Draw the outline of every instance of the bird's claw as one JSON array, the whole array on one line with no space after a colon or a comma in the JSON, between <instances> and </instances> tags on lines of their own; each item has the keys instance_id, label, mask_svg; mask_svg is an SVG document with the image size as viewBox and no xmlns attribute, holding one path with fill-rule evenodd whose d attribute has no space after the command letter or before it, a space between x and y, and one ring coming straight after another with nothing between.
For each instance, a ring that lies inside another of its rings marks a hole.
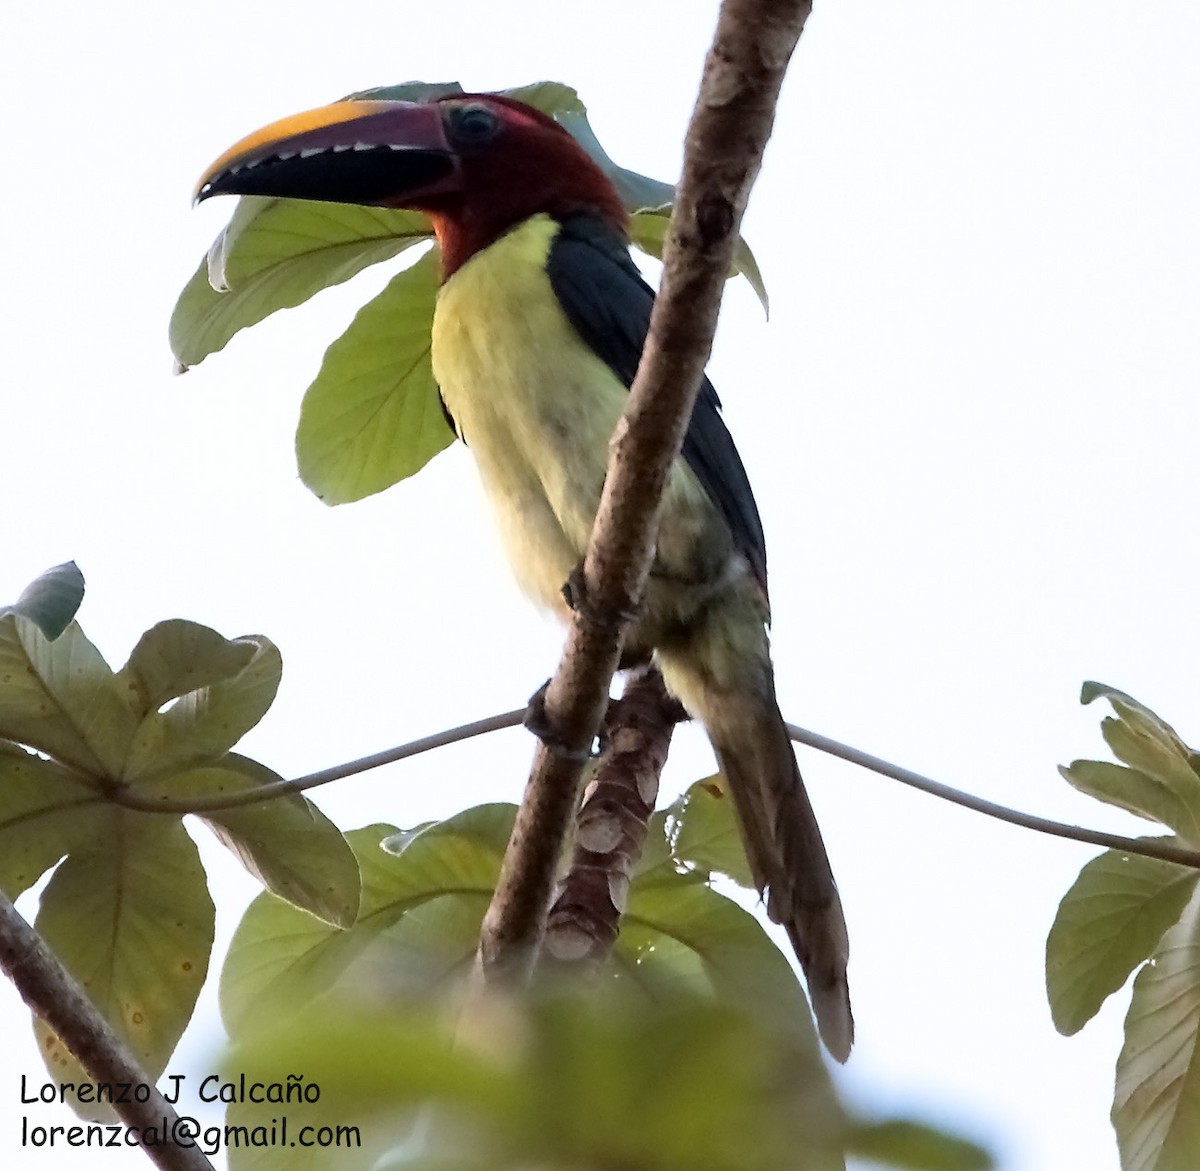
<instances>
[{"instance_id":1,"label":"bird's claw","mask_svg":"<svg viewBox=\"0 0 1200 1171\"><path fill-rule=\"evenodd\" d=\"M573 568L561 590L562 595L569 609L584 616L589 621L602 629L610 629L624 625L633 620L637 612L634 606L601 607L596 605L591 598L586 579L584 565L581 561Z\"/></svg>"},{"instance_id":2,"label":"bird's claw","mask_svg":"<svg viewBox=\"0 0 1200 1171\"><path fill-rule=\"evenodd\" d=\"M549 752L556 756L583 763L591 759L592 754L590 749L579 749L567 744L555 725L546 708L545 699L550 682L548 679L529 699L523 719L523 725L540 740Z\"/></svg>"}]
</instances>

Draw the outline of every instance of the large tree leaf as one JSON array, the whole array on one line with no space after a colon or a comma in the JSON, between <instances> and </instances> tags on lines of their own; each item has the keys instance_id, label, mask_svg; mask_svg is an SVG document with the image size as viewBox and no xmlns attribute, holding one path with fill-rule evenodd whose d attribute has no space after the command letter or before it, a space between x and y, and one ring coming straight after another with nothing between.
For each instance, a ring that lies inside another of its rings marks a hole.
<instances>
[{"instance_id":1,"label":"large tree leaf","mask_svg":"<svg viewBox=\"0 0 1200 1171\"><path fill-rule=\"evenodd\" d=\"M431 1168L636 1167L656 1171L833 1171L841 1166L842 1117L817 1054L799 1054L789 1038L765 1030L758 1019L688 996L668 1006L631 1001L601 987L582 997L507 1003L477 1001L469 1017L456 1023L425 1006L382 1005L370 1012L335 1007L268 1035L255 1034L233 1052L227 1067L266 1082L280 1070L301 1069L321 1087L321 1104L336 1102L362 1126L364 1135L425 1103L420 1148L409 1147L409 1167ZM380 1152L350 1149L318 1154L300 1166L351 1171L375 1164ZM243 1125L268 1124L267 1112L241 1108L229 1119ZM297 1164L268 1158L235 1166L265 1171Z\"/></svg>"},{"instance_id":2,"label":"large tree leaf","mask_svg":"<svg viewBox=\"0 0 1200 1171\"><path fill-rule=\"evenodd\" d=\"M1110 850L1085 865L1062 901L1046 943L1047 989L1055 1027L1064 1034L1073 1034L1095 1015L1106 998L1124 985L1130 974L1152 954L1166 930L1176 922L1200 879L1200 872L1176 863Z\"/></svg>"},{"instance_id":3,"label":"large tree leaf","mask_svg":"<svg viewBox=\"0 0 1200 1171\"><path fill-rule=\"evenodd\" d=\"M480 922L495 885L514 812L512 805L484 805L432 825L413 835L405 835L399 854L388 853L380 844L400 833L391 826L372 826L346 835L362 870L362 897L359 918L351 929L340 933L265 894L252 902L236 932L221 977L221 1010L232 1034L254 1023L264 1003L289 1006L288 1012L325 992L356 962L364 981L372 970L394 985L427 987L474 950ZM408 918L412 911L435 899L453 901L443 928L439 916Z\"/></svg>"},{"instance_id":4,"label":"large tree leaf","mask_svg":"<svg viewBox=\"0 0 1200 1171\"><path fill-rule=\"evenodd\" d=\"M274 796L262 801L199 814L218 838L270 892L337 928L352 925L359 910L360 884L358 863L340 830L300 793ZM140 795L184 799L240 794L283 780L270 769L236 753L228 753L215 762L175 772L138 786Z\"/></svg>"},{"instance_id":5,"label":"large tree leaf","mask_svg":"<svg viewBox=\"0 0 1200 1171\"><path fill-rule=\"evenodd\" d=\"M55 640L49 640L32 620L11 612L0 621L0 737L27 745L91 774L118 778L136 726L134 709L101 655L73 620Z\"/></svg>"},{"instance_id":6,"label":"large tree leaf","mask_svg":"<svg viewBox=\"0 0 1200 1171\"><path fill-rule=\"evenodd\" d=\"M296 439L300 475L307 486L328 505L348 502L376 493L415 473L455 439L440 403L430 361L430 327L438 283L437 255L429 253L415 265L397 275L380 294L361 309L346 332L329 347L316 380L306 392Z\"/></svg>"},{"instance_id":7,"label":"large tree leaf","mask_svg":"<svg viewBox=\"0 0 1200 1171\"><path fill-rule=\"evenodd\" d=\"M707 886L684 881L670 886L658 881L646 887L633 883L614 954L617 970L661 999L671 987L714 994L720 1000L761 1016L765 1021L815 1048L817 1044L810 1009L792 966L752 914Z\"/></svg>"},{"instance_id":8,"label":"large tree leaf","mask_svg":"<svg viewBox=\"0 0 1200 1171\"><path fill-rule=\"evenodd\" d=\"M88 843L94 836L104 797L83 779L61 765L8 742L0 740L0 888L13 900L70 851Z\"/></svg>"},{"instance_id":9,"label":"large tree leaf","mask_svg":"<svg viewBox=\"0 0 1200 1171\"><path fill-rule=\"evenodd\" d=\"M297 306L322 289L345 282L368 266L390 259L433 236L429 221L422 213L306 201L248 198L241 200L231 219L179 297L169 325L169 341L179 366L184 370L223 348L236 333L281 309Z\"/></svg>"},{"instance_id":10,"label":"large tree leaf","mask_svg":"<svg viewBox=\"0 0 1200 1171\"><path fill-rule=\"evenodd\" d=\"M1125 1040L1117 1065L1117 1081L1112 1116L1118 1139L1123 1171L1194 1171L1200 1149L1200 1052L1197 1047L1197 1031L1200 1026L1200 894L1194 896L1178 922L1168 930L1150 964L1143 968L1134 983L1133 995L1125 1026Z\"/></svg>"},{"instance_id":11,"label":"large tree leaf","mask_svg":"<svg viewBox=\"0 0 1200 1171\"><path fill-rule=\"evenodd\" d=\"M380 826L348 834L364 876L360 919L348 932L334 932L264 895L252 904L235 934L222 978L222 1006L231 1032L255 1018L264 1003L294 1007L330 990L337 979L427 992L469 967L512 826L513 806L487 804L413 832L383 840L399 851L393 856L380 849ZM670 997L682 989L730 998L771 1016L773 1022L815 1045L808 1006L791 966L752 915L698 881L694 872L657 869L634 882L613 961L613 970L652 997Z\"/></svg>"},{"instance_id":12,"label":"large tree leaf","mask_svg":"<svg viewBox=\"0 0 1200 1171\"><path fill-rule=\"evenodd\" d=\"M0 619L9 614L18 614L30 620L50 641L60 636L75 615L82 601L85 585L83 576L73 561L53 567L42 574L23 591L15 604L0 606Z\"/></svg>"},{"instance_id":13,"label":"large tree leaf","mask_svg":"<svg viewBox=\"0 0 1200 1171\"><path fill-rule=\"evenodd\" d=\"M43 895L35 926L67 969L81 983L93 1003L154 1079L162 1072L191 1014L206 973L213 937L214 912L197 849L177 820L110 808L97 818L96 835L89 848L73 852L54 874ZM54 1033L38 1022L39 1045L54 1081L88 1081L87 1076Z\"/></svg>"}]
</instances>

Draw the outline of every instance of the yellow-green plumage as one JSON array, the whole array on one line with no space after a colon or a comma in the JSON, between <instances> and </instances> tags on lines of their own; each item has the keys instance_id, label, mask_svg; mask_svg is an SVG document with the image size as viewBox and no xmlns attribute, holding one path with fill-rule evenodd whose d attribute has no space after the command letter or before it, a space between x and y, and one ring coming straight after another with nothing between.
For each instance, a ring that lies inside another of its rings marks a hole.
<instances>
[{"instance_id":1,"label":"yellow-green plumage","mask_svg":"<svg viewBox=\"0 0 1200 1171\"><path fill-rule=\"evenodd\" d=\"M810 991L826 1043L839 1060L848 1054L853 1033L846 987L846 931L836 886L775 698L766 627L766 599L727 524L689 467L678 459L665 491L655 558L639 611L626 638L626 653L636 660L655 657L669 689L705 726L732 793L757 885L768 893L768 911L785 927L808 975ZM585 553L604 479L611 437L628 398L625 385L579 336L560 304L547 273L547 261L561 225L548 215L534 215L477 253L449 277L439 294L433 325L432 362L446 407L476 462L516 576L528 594L543 606L564 613L562 587Z\"/></svg>"}]
</instances>

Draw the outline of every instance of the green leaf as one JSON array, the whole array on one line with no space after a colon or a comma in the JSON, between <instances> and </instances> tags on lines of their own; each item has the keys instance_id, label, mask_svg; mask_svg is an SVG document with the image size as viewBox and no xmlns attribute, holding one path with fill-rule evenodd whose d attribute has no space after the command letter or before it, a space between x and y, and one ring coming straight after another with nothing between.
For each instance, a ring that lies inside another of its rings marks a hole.
<instances>
[{"instance_id":1,"label":"green leaf","mask_svg":"<svg viewBox=\"0 0 1200 1171\"><path fill-rule=\"evenodd\" d=\"M1196 831L1195 812L1183 786L1169 784L1138 769L1103 761L1077 760L1066 766L1059 766L1059 773L1075 788L1088 795L1175 830L1186 843L1194 848L1197 844L1194 835ZM1190 832L1179 832L1185 828Z\"/></svg>"},{"instance_id":2,"label":"green leaf","mask_svg":"<svg viewBox=\"0 0 1200 1171\"><path fill-rule=\"evenodd\" d=\"M357 862L342 833L301 793L274 796L255 804L241 805L199 814L225 846L231 850L248 871L277 896L336 927L349 927L358 915L361 881ZM217 762L172 773L138 787L141 795L184 799L241 794L267 784L279 783L283 779L264 765L231 752Z\"/></svg>"},{"instance_id":3,"label":"green leaf","mask_svg":"<svg viewBox=\"0 0 1200 1171\"><path fill-rule=\"evenodd\" d=\"M94 836L102 796L73 773L59 765L8 742L0 740L0 887L12 900L30 887L68 852L86 845Z\"/></svg>"},{"instance_id":4,"label":"green leaf","mask_svg":"<svg viewBox=\"0 0 1200 1171\"><path fill-rule=\"evenodd\" d=\"M586 116L586 107L573 87L562 83L550 81L542 81L497 91L502 95L523 102L560 121L562 115L571 114Z\"/></svg>"},{"instance_id":5,"label":"green leaf","mask_svg":"<svg viewBox=\"0 0 1200 1171\"><path fill-rule=\"evenodd\" d=\"M630 221L630 233L632 241L638 248L657 259L661 259L672 206L668 203L663 206L644 207L634 212ZM745 275L764 309L764 314L769 316L769 299L758 264L749 246L743 238L739 236L728 276Z\"/></svg>"},{"instance_id":6,"label":"green leaf","mask_svg":"<svg viewBox=\"0 0 1200 1171\"><path fill-rule=\"evenodd\" d=\"M369 88L349 94L342 100L370 100L424 102L465 92L459 82L431 83L416 81L386 86Z\"/></svg>"},{"instance_id":7,"label":"green leaf","mask_svg":"<svg viewBox=\"0 0 1200 1171\"><path fill-rule=\"evenodd\" d=\"M178 362L184 370L223 348L237 332L282 309L296 306L324 288L343 283L367 267L392 258L433 235L429 221L422 213L307 201L248 197L241 199L228 226L221 233L180 296L169 324L169 343Z\"/></svg>"},{"instance_id":8,"label":"green leaf","mask_svg":"<svg viewBox=\"0 0 1200 1171\"><path fill-rule=\"evenodd\" d=\"M921 1171L989 1171L995 1164L989 1153L978 1145L925 1124L902 1119L892 1119L871 1123L861 1122L851 1127L847 1135L847 1152L885 1166Z\"/></svg>"},{"instance_id":9,"label":"green leaf","mask_svg":"<svg viewBox=\"0 0 1200 1171\"><path fill-rule=\"evenodd\" d=\"M233 1035L259 1021L264 1003L290 1012L329 990L355 966L353 979L379 986L414 988L426 991L444 984L444 977L473 955L480 922L492 895L515 812L512 805L484 805L432 825L409 838L398 856L381 849L381 843L399 833L393 826L372 826L346 835L362 870L362 899L358 920L350 930L338 932L272 897L260 896L248 909L232 940L221 979L221 1008L227 1027ZM436 899L438 909L420 913Z\"/></svg>"},{"instance_id":10,"label":"green leaf","mask_svg":"<svg viewBox=\"0 0 1200 1171\"><path fill-rule=\"evenodd\" d=\"M346 503L376 493L415 473L455 439L441 406L430 362L430 326L438 284L437 258L432 252L395 277L379 295L361 309L348 330L329 347L317 378L305 395L296 441L300 475L307 486L327 504Z\"/></svg>"},{"instance_id":11,"label":"green leaf","mask_svg":"<svg viewBox=\"0 0 1200 1171\"><path fill-rule=\"evenodd\" d=\"M161 622L142 635L125 666L117 673L118 681L126 686L135 698L135 705L144 714L157 711L171 700L235 675L247 666L256 653L256 644L247 640L228 640L207 626L180 619Z\"/></svg>"},{"instance_id":12,"label":"green leaf","mask_svg":"<svg viewBox=\"0 0 1200 1171\"><path fill-rule=\"evenodd\" d=\"M1108 996L1119 990L1136 967L1150 956L1169 927L1176 923L1200 879L1200 872L1175 863L1110 850L1085 865L1061 903L1046 943L1047 990L1055 1027L1063 1034L1072 1035L1094 1016ZM1174 841L1161 838L1148 841Z\"/></svg>"},{"instance_id":13,"label":"green leaf","mask_svg":"<svg viewBox=\"0 0 1200 1171\"><path fill-rule=\"evenodd\" d=\"M480 922L490 899L513 822L513 806L490 804L403 835L381 826L348 835L362 870L363 894L359 919L350 931L335 932L271 898L262 896L249 908L233 940L222 978L222 1008L231 1033L256 1020L267 1002L289 1013L343 981L428 992L469 967L476 946ZM686 874L655 873L650 882L635 880L612 964L614 972L653 997L669 1000L682 989L728 999L769 1017L771 1026L815 1046L809 1009L791 966L752 915ZM399 842L399 854L387 853L388 844Z\"/></svg>"},{"instance_id":14,"label":"green leaf","mask_svg":"<svg viewBox=\"0 0 1200 1171\"><path fill-rule=\"evenodd\" d=\"M73 852L56 871L43 895L35 926L70 973L82 984L89 998L155 1080L161 1074L190 1017L206 972L213 939L214 910L196 847L177 820L110 808L96 821L94 838L89 848ZM39 1021L35 1028L47 1067L54 1080L89 1080L59 1039Z\"/></svg>"},{"instance_id":15,"label":"green leaf","mask_svg":"<svg viewBox=\"0 0 1200 1171\"><path fill-rule=\"evenodd\" d=\"M0 619L0 737L24 744L91 774L118 778L137 722L133 711L107 663L73 620L53 642L29 619L12 613Z\"/></svg>"},{"instance_id":16,"label":"green leaf","mask_svg":"<svg viewBox=\"0 0 1200 1171\"><path fill-rule=\"evenodd\" d=\"M747 889L755 889L735 811L720 775L695 782L666 812L666 825L672 855L680 866L697 868L706 874L716 872L725 875Z\"/></svg>"},{"instance_id":17,"label":"green leaf","mask_svg":"<svg viewBox=\"0 0 1200 1171\"><path fill-rule=\"evenodd\" d=\"M230 222L213 245L207 258L209 281L214 289L236 291L258 278L285 269L293 288L319 280L321 288L343 282L371 264L386 260L415 245L429 241L433 235L432 225L425 213L404 209L390 209L313 201L248 197L240 200Z\"/></svg>"},{"instance_id":18,"label":"green leaf","mask_svg":"<svg viewBox=\"0 0 1200 1171\"><path fill-rule=\"evenodd\" d=\"M1125 1028L1125 1040L1117 1065L1117 1080L1112 1117L1118 1140L1123 1171L1194 1171L1200 1144L1200 1054L1197 1050L1197 1030L1200 1025L1200 897L1194 896L1178 922L1168 930L1152 960L1137 976Z\"/></svg>"},{"instance_id":19,"label":"green leaf","mask_svg":"<svg viewBox=\"0 0 1200 1171\"><path fill-rule=\"evenodd\" d=\"M659 998L671 995L671 988L714 994L718 1000L753 1014L767 1025L815 1049L817 1045L810 1009L791 965L754 916L705 885L684 881L670 885L657 881L647 886L634 882L614 953L615 970Z\"/></svg>"},{"instance_id":20,"label":"green leaf","mask_svg":"<svg viewBox=\"0 0 1200 1171\"><path fill-rule=\"evenodd\" d=\"M1141 721L1128 721L1123 714L1121 719L1106 718L1101 725L1103 737L1115 755L1138 773L1151 778L1157 792L1142 788L1138 798L1152 803L1151 813L1193 847L1200 847L1200 778L1191 768L1189 754L1165 738L1160 738Z\"/></svg>"},{"instance_id":21,"label":"green leaf","mask_svg":"<svg viewBox=\"0 0 1200 1171\"><path fill-rule=\"evenodd\" d=\"M394 905L397 899L407 901L414 895L491 891L494 887L504 853L511 835L516 807L508 803L490 803L467 809L449 818L429 824L417 833L403 834L398 831L388 841L388 853L399 861L399 866L377 867L375 871L376 898ZM397 851L395 843L402 840L402 846Z\"/></svg>"},{"instance_id":22,"label":"green leaf","mask_svg":"<svg viewBox=\"0 0 1200 1171\"><path fill-rule=\"evenodd\" d=\"M1200 773L1195 756L1174 730L1149 709L1121 691L1096 682L1084 683L1081 702L1087 704L1100 697L1110 700L1117 717L1102 720L1102 734L1115 756L1129 768L1098 761L1076 761L1060 771L1068 782L1087 794L1169 827L1190 847L1200 848Z\"/></svg>"},{"instance_id":23,"label":"green leaf","mask_svg":"<svg viewBox=\"0 0 1200 1171\"><path fill-rule=\"evenodd\" d=\"M191 678L213 680L181 695L163 711L151 710L140 722L125 764L124 780L139 784L184 766L216 761L260 721L274 700L283 668L278 649L265 637L256 635L226 642L224 650L202 628L165 624L146 635L124 673L125 685L140 694L140 687L175 690L187 683L189 675L182 658L189 640L203 646L203 656ZM142 671L152 669L149 681Z\"/></svg>"},{"instance_id":24,"label":"green leaf","mask_svg":"<svg viewBox=\"0 0 1200 1171\"><path fill-rule=\"evenodd\" d=\"M1186 747L1176 732L1152 711L1127 694L1115 688L1094 681L1084 682L1081 693L1081 703L1087 705L1099 698L1108 698L1119 715L1128 719L1149 735L1173 745L1181 751L1186 751Z\"/></svg>"},{"instance_id":25,"label":"green leaf","mask_svg":"<svg viewBox=\"0 0 1200 1171\"><path fill-rule=\"evenodd\" d=\"M518 1076L498 1054L482 1052L474 1043L454 1044L452 1023L431 1005L408 1006L392 997L374 1005L344 999L320 1012L307 1012L267 1029L257 1028L238 1041L223 1064L224 1076L236 1082L244 1071L248 1081L283 1082L289 1072L303 1070L304 1081L321 1089L317 1103L285 1106L293 1136L299 1126L358 1126L360 1143L348 1142L340 1149L300 1145L229 1148L230 1171L365 1171L377 1167L427 1166L428 1141L422 1138L401 1165L385 1152L413 1139L411 1116L418 1107L426 1111L431 1103L469 1110L474 1121L512 1115L526 1097ZM269 1128L281 1111L277 1105L249 1103L231 1105L225 1118L228 1125ZM473 1142L474 1126L462 1138ZM449 1165L460 1169L464 1164L456 1160Z\"/></svg>"},{"instance_id":26,"label":"green leaf","mask_svg":"<svg viewBox=\"0 0 1200 1171\"><path fill-rule=\"evenodd\" d=\"M23 591L15 604L0 607L0 619L9 614L18 614L30 620L48 640L53 640L60 636L74 617L82 601L85 587L84 579L74 561L53 567L42 574Z\"/></svg>"},{"instance_id":27,"label":"green leaf","mask_svg":"<svg viewBox=\"0 0 1200 1171\"><path fill-rule=\"evenodd\" d=\"M343 931L266 892L250 903L233 937L220 976L220 999L222 1016L227 1032L236 1039L247 1030L264 1027L268 1018L280 1021L305 1010L309 1002L331 988L357 953L370 942L365 915L352 930ZM352 847L356 844L354 831L347 835Z\"/></svg>"},{"instance_id":28,"label":"green leaf","mask_svg":"<svg viewBox=\"0 0 1200 1171\"><path fill-rule=\"evenodd\" d=\"M266 1034L257 1033L236 1047L225 1066L232 1073L268 1083L297 1068L321 1088L320 1108L337 1103L342 1121L362 1119L364 1137L408 1114L416 1103L426 1104L419 1149L406 1152L422 1168L637 1167L669 1171L832 1171L840 1166L841 1113L818 1057L798 1055L789 1040L763 1030L757 1021L713 1004L686 999L667 1007L628 1002L610 990L594 989L585 997L509 1002L477 1000L468 1019L457 1024L424 1006L385 1001L366 1010L335 1005ZM319 1154L300 1166L351 1171L378 1165L378 1150L349 1150ZM269 1124L270 1113L241 1107L229 1121ZM296 1165L287 1160L238 1164L259 1171Z\"/></svg>"},{"instance_id":29,"label":"green leaf","mask_svg":"<svg viewBox=\"0 0 1200 1171\"><path fill-rule=\"evenodd\" d=\"M722 1169L829 1168L842 1166L837 1149L841 1115L816 1049L796 1049L793 1036L764 1029L762 1019L701 998L679 997L669 1004L626 1003L619 997L596 995L590 1008L580 999L551 1001L535 1015L526 1076L535 1095L532 1110L525 1109L510 1165L585 1167L653 1167L718 1171Z\"/></svg>"}]
</instances>

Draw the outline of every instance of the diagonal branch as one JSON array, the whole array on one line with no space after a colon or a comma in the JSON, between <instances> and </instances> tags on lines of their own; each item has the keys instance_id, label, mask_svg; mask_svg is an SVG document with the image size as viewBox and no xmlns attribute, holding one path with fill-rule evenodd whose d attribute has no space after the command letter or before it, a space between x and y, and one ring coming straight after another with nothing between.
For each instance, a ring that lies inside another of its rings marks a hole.
<instances>
[{"instance_id":1,"label":"diagonal branch","mask_svg":"<svg viewBox=\"0 0 1200 1171\"><path fill-rule=\"evenodd\" d=\"M686 140L683 172L664 248L664 274L625 414L612 440L605 486L581 576L582 598L571 625L563 658L544 695L544 710L556 747L539 746L480 941L479 962L485 978L511 971L521 979L528 974L540 943L560 853L576 803L581 772L607 706L609 682L618 665L623 628L641 595L652 556L661 495L671 466L678 455L712 342L722 292L749 192L760 166L784 74L811 7L809 0L724 0Z\"/></svg>"},{"instance_id":2,"label":"diagonal branch","mask_svg":"<svg viewBox=\"0 0 1200 1171\"><path fill-rule=\"evenodd\" d=\"M159 1136L158 1142L140 1143L149 1158L163 1171L214 1171L211 1164L194 1143L196 1132L190 1120L182 1120L153 1085L153 1080L141 1067L37 933L17 911L7 896L0 892L0 967L14 983L28 1006L57 1033L87 1072L99 1083L145 1085L150 1089L144 1102L135 1096L113 1108L128 1128L147 1131L152 1127Z\"/></svg>"}]
</instances>

